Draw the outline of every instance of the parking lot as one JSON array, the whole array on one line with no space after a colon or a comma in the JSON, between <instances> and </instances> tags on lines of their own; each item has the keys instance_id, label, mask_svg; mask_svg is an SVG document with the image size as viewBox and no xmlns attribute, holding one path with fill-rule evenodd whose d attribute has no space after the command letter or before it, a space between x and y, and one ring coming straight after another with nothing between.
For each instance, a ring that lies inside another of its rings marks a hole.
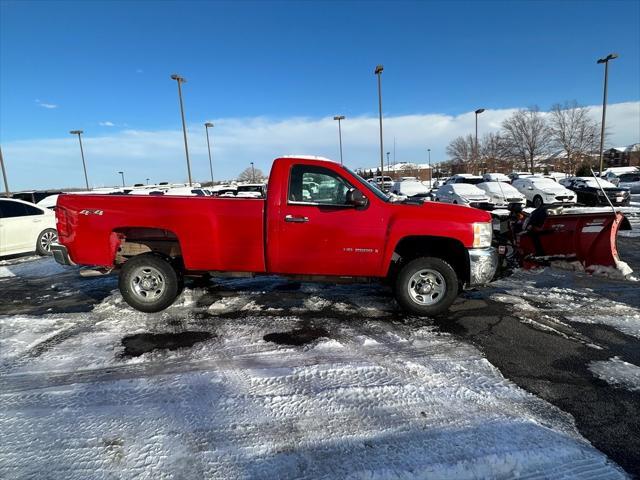
<instances>
[{"instance_id":1,"label":"parking lot","mask_svg":"<svg viewBox=\"0 0 640 480\"><path fill-rule=\"evenodd\" d=\"M273 277L215 280L207 284L189 284L174 306L159 314L142 314L123 303L115 277L80 278L76 268L63 268L47 258L23 257L1 262L0 345L1 358L0 475L7 478L85 478L88 471L103 477L123 475L162 478L202 475L218 478L316 478L320 476L371 478L434 476L446 478L506 476L615 478L640 473L639 374L640 303L636 281L614 279L561 270L519 271L486 289L466 292L446 316L434 319L409 317L400 312L388 289L373 285L343 286L291 282ZM639 239L634 232L618 240L621 257L640 272Z\"/></svg>"}]
</instances>

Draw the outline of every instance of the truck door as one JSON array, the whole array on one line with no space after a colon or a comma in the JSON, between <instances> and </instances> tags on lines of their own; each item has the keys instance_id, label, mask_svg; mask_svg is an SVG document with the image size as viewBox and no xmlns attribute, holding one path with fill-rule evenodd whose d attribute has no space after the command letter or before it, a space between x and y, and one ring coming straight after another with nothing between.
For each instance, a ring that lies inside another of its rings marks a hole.
<instances>
[{"instance_id":1,"label":"truck door","mask_svg":"<svg viewBox=\"0 0 640 480\"><path fill-rule=\"evenodd\" d=\"M354 187L339 172L322 166L306 164L298 164L291 167L286 201L280 205L277 238L267 240L275 243L270 270L276 273L289 274L361 276L372 276L378 273L383 254L386 223L379 207L370 201L367 207L356 208L348 202L348 191ZM364 195L370 195L360 187Z\"/></svg>"}]
</instances>

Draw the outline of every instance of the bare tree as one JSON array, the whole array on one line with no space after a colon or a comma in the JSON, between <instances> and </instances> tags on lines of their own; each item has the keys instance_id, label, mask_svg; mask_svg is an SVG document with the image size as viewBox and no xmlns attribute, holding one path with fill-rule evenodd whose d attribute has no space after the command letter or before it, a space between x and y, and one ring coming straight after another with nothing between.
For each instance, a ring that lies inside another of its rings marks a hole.
<instances>
[{"instance_id":1,"label":"bare tree","mask_svg":"<svg viewBox=\"0 0 640 480\"><path fill-rule=\"evenodd\" d=\"M452 162L452 167L456 165L458 169L463 165L470 169L473 169L474 157L474 151L475 145L473 135L468 135L464 137L462 136L457 137L450 142L446 149L447 154Z\"/></svg>"},{"instance_id":2,"label":"bare tree","mask_svg":"<svg viewBox=\"0 0 640 480\"><path fill-rule=\"evenodd\" d=\"M259 181L264 178L264 174L260 169L256 168L248 167L240 173L238 177L238 181L246 182L250 182Z\"/></svg>"},{"instance_id":3,"label":"bare tree","mask_svg":"<svg viewBox=\"0 0 640 480\"><path fill-rule=\"evenodd\" d=\"M524 162L525 168L530 168L533 173L535 166L535 159L546 152L551 140L550 131L543 116L537 107L532 107L525 110L520 110L516 112L510 117L505 120L502 125L507 146L510 154Z\"/></svg>"},{"instance_id":4,"label":"bare tree","mask_svg":"<svg viewBox=\"0 0 640 480\"><path fill-rule=\"evenodd\" d=\"M480 160L484 168L492 171L507 170L511 169L510 154L506 140L499 132L491 132L484 135L479 144L479 150Z\"/></svg>"},{"instance_id":5,"label":"bare tree","mask_svg":"<svg viewBox=\"0 0 640 480\"><path fill-rule=\"evenodd\" d=\"M599 124L589 117L589 109L580 105L575 101L553 105L550 114L550 132L552 139L552 144L566 152L567 167L570 173L574 173L577 165L583 161L594 151L599 142Z\"/></svg>"}]
</instances>

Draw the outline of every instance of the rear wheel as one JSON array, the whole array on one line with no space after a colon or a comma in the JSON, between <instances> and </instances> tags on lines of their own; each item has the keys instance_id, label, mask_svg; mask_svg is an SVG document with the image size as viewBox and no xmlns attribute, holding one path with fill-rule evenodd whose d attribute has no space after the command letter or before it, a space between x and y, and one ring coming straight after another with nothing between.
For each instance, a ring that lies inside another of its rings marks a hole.
<instances>
[{"instance_id":1,"label":"rear wheel","mask_svg":"<svg viewBox=\"0 0 640 480\"><path fill-rule=\"evenodd\" d=\"M536 195L533 200L533 206L536 208L538 208L542 206L544 202L543 201L542 197L540 195Z\"/></svg>"},{"instance_id":2,"label":"rear wheel","mask_svg":"<svg viewBox=\"0 0 640 480\"><path fill-rule=\"evenodd\" d=\"M173 303L180 289L180 281L176 271L169 261L155 254L141 254L127 261L122 268L119 278L119 288L124 299L131 307L143 312L155 312L165 309Z\"/></svg>"},{"instance_id":3,"label":"rear wheel","mask_svg":"<svg viewBox=\"0 0 640 480\"><path fill-rule=\"evenodd\" d=\"M51 244L57 241L58 237L56 229L46 229L39 234L36 245L36 250L39 255L45 256L52 255L51 248Z\"/></svg>"},{"instance_id":4,"label":"rear wheel","mask_svg":"<svg viewBox=\"0 0 640 480\"><path fill-rule=\"evenodd\" d=\"M394 292L397 301L404 310L417 315L424 316L437 315L445 312L454 301L458 293L458 276L452 267L442 259L433 257L420 257L409 262L400 270L396 278Z\"/></svg>"}]
</instances>

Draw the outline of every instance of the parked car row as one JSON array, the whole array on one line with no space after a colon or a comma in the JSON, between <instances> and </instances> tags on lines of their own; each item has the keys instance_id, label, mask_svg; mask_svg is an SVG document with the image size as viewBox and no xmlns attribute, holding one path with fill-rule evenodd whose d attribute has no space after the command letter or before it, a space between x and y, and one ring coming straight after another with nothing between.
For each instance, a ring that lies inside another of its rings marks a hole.
<instances>
[{"instance_id":1,"label":"parked car row","mask_svg":"<svg viewBox=\"0 0 640 480\"><path fill-rule=\"evenodd\" d=\"M563 174L533 175L526 172L514 172L509 178L503 174L491 173L480 176L468 174L457 174L446 179L445 183L432 193L433 198L438 201L468 205L488 209L505 207L513 203L528 204L537 207L544 205L551 206L573 206L577 204L589 206L624 206L630 204L631 194L640 192L640 172L627 171L615 176L617 185L606 180L607 176L603 175L602 180L591 177L569 177ZM611 172L608 177L613 178Z\"/></svg>"}]
</instances>

